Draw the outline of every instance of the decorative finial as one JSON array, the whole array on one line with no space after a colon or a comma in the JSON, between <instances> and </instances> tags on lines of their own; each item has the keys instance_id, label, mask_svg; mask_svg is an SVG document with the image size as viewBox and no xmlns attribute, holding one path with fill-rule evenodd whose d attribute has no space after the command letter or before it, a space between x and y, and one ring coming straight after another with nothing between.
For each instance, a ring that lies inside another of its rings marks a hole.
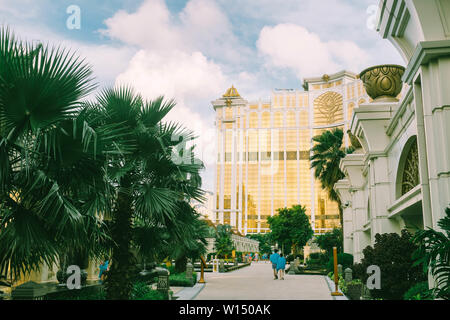
<instances>
[{"instance_id":1,"label":"decorative finial","mask_svg":"<svg viewBox=\"0 0 450 320\"><path fill-rule=\"evenodd\" d=\"M234 86L233 84L231 87L232 88L229 88L223 96L225 98L235 98L240 97L240 96L237 90Z\"/></svg>"}]
</instances>

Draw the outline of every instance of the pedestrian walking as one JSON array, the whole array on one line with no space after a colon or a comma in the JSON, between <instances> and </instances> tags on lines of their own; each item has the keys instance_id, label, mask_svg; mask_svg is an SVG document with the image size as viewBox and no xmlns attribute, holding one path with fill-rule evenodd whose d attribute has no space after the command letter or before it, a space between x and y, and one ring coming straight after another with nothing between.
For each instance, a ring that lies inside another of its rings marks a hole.
<instances>
[{"instance_id":1,"label":"pedestrian walking","mask_svg":"<svg viewBox=\"0 0 450 320\"><path fill-rule=\"evenodd\" d=\"M272 264L273 274L274 272L274 280L278 279L277 272L277 266L278 260L280 256L278 253L278 249L274 249L274 254L273 252L270 256L270 260Z\"/></svg>"},{"instance_id":2,"label":"pedestrian walking","mask_svg":"<svg viewBox=\"0 0 450 320\"><path fill-rule=\"evenodd\" d=\"M280 280L284 280L284 276L286 263L286 259L281 252L280 256L277 261L277 271L279 272Z\"/></svg>"},{"instance_id":3,"label":"pedestrian walking","mask_svg":"<svg viewBox=\"0 0 450 320\"><path fill-rule=\"evenodd\" d=\"M109 269L109 262L108 258L105 258L104 262L103 260L99 267L100 270L99 275L100 282L103 283L104 280L107 272Z\"/></svg>"}]
</instances>

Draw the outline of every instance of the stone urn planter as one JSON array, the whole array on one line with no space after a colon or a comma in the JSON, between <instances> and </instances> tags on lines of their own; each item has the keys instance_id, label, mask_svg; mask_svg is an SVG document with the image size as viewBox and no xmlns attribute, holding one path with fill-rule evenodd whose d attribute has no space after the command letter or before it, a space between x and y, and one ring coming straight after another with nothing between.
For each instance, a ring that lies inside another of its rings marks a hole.
<instances>
[{"instance_id":1,"label":"stone urn planter","mask_svg":"<svg viewBox=\"0 0 450 320\"><path fill-rule=\"evenodd\" d=\"M363 83L367 93L375 102L392 101L398 101L397 97L403 88L403 83L401 79L405 71L404 67L397 65L378 65L366 69L361 72L359 76Z\"/></svg>"}]
</instances>

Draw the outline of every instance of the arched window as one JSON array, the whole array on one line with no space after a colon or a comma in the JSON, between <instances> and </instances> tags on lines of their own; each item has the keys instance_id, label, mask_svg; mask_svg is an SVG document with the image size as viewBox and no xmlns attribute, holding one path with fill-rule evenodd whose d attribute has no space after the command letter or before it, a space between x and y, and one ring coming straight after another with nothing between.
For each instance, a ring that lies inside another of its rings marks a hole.
<instances>
[{"instance_id":1,"label":"arched window","mask_svg":"<svg viewBox=\"0 0 450 320\"><path fill-rule=\"evenodd\" d=\"M418 185L420 184L419 165L418 153L417 138L414 136L406 143L401 158L400 156L399 168L397 178L397 196L400 197L407 193Z\"/></svg>"}]
</instances>

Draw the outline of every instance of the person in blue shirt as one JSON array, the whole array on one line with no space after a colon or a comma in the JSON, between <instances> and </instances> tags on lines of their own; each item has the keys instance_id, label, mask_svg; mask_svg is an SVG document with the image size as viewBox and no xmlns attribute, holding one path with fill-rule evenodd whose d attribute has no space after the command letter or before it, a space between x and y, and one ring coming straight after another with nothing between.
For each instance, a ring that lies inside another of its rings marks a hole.
<instances>
[{"instance_id":1,"label":"person in blue shirt","mask_svg":"<svg viewBox=\"0 0 450 320\"><path fill-rule=\"evenodd\" d=\"M109 268L109 260L106 258L101 264L99 268L100 269L99 276L100 282L103 283L105 276L105 275Z\"/></svg>"},{"instance_id":2,"label":"person in blue shirt","mask_svg":"<svg viewBox=\"0 0 450 320\"><path fill-rule=\"evenodd\" d=\"M277 272L277 263L280 256L277 249L275 249L273 254L270 255L270 260L272 264L272 267L274 275L274 280L278 279Z\"/></svg>"},{"instance_id":3,"label":"person in blue shirt","mask_svg":"<svg viewBox=\"0 0 450 320\"><path fill-rule=\"evenodd\" d=\"M279 259L278 257L277 266L277 271L279 272L280 280L284 280L284 276L286 263L286 259L281 252Z\"/></svg>"}]
</instances>

